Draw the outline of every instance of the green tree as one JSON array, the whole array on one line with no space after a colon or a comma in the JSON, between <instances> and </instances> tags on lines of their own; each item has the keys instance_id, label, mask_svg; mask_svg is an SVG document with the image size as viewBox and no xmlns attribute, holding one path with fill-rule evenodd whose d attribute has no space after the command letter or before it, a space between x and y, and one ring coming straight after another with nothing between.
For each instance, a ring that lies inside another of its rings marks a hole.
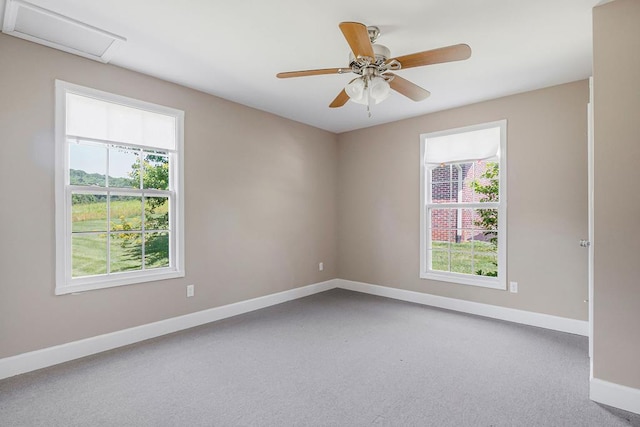
<instances>
[{"instance_id":1,"label":"green tree","mask_svg":"<svg viewBox=\"0 0 640 427\"><path fill-rule=\"evenodd\" d=\"M132 180L140 181L140 171L142 168L142 180L143 188L150 189L158 189L165 190L169 188L169 166L168 157L161 155L147 153L142 158L142 162L139 157L132 166L132 170L129 174ZM165 212L159 212L159 208L167 203L167 199L163 197L147 197L145 203L145 227L148 229L163 229L168 227L168 210Z\"/></svg>"},{"instance_id":2,"label":"green tree","mask_svg":"<svg viewBox=\"0 0 640 427\"><path fill-rule=\"evenodd\" d=\"M139 157L132 166L132 170L129 174L130 178L135 181L139 181L140 177L140 171L142 165L142 174L143 188L159 189L164 190L169 189L169 165L168 158L165 156L152 154L145 154L142 159L142 163Z\"/></svg>"},{"instance_id":3,"label":"green tree","mask_svg":"<svg viewBox=\"0 0 640 427\"><path fill-rule=\"evenodd\" d=\"M156 189L165 190L169 189L169 162L167 156L145 153L142 157L137 159L129 174L130 178L136 182L140 182L140 174L142 169L142 184L144 189ZM145 230L161 230L168 229L169 222L168 199L165 197L145 197ZM151 233L146 235L145 246L146 265L147 262L153 263L159 260L166 260L168 263L169 255L169 242L167 233Z\"/></svg>"},{"instance_id":4,"label":"green tree","mask_svg":"<svg viewBox=\"0 0 640 427\"><path fill-rule=\"evenodd\" d=\"M487 164L485 170L478 180L474 180L471 184L471 188L478 194L483 195L481 202L497 202L499 199L499 164L492 162ZM487 237L497 253L498 235L497 237L498 223L498 209L480 209L478 212L480 218L474 221L475 226L482 227L484 236ZM497 277L497 262L492 262L495 266L495 270L489 271L478 270L475 274L487 276Z\"/></svg>"},{"instance_id":5,"label":"green tree","mask_svg":"<svg viewBox=\"0 0 640 427\"><path fill-rule=\"evenodd\" d=\"M87 204L96 203L98 200L96 196L97 195L89 194L81 194L83 193L78 194L74 193L73 195L72 193L72 204L74 205L83 204Z\"/></svg>"}]
</instances>

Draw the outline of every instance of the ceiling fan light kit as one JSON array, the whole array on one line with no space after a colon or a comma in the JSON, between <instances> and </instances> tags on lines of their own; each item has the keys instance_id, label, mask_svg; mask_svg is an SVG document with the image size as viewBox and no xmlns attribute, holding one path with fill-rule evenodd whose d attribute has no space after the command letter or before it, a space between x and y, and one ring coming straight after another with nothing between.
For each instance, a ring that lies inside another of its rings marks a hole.
<instances>
[{"instance_id":1,"label":"ceiling fan light kit","mask_svg":"<svg viewBox=\"0 0 640 427\"><path fill-rule=\"evenodd\" d=\"M388 97L391 89L389 83L384 78L377 76L364 76L353 80L344 88L351 100L359 104L368 105L370 100L375 104L380 103Z\"/></svg>"},{"instance_id":2,"label":"ceiling fan light kit","mask_svg":"<svg viewBox=\"0 0 640 427\"><path fill-rule=\"evenodd\" d=\"M341 107L351 100L356 103L366 105L369 116L371 117L371 107L385 100L389 95L392 89L414 101L422 101L430 95L428 91L392 73L401 69L468 59L471 55L471 48L465 44L460 44L407 55L395 58L390 58L390 50L385 46L374 43L380 35L379 29L373 26L367 27L363 24L355 22L341 22L339 27L351 49L349 56L349 67L277 73L278 78L300 77L313 75L354 73L360 76L349 82L329 106L333 108Z\"/></svg>"}]
</instances>

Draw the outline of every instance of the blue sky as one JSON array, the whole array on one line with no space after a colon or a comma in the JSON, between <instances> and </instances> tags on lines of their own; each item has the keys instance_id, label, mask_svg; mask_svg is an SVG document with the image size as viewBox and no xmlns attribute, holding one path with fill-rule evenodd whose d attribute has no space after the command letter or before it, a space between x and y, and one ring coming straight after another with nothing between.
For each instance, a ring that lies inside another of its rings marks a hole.
<instances>
[{"instance_id":1,"label":"blue sky","mask_svg":"<svg viewBox=\"0 0 640 427\"><path fill-rule=\"evenodd\" d=\"M112 177L123 177L128 178L131 167L135 162L137 157L135 152L124 150L126 149L113 149L109 150L105 147L96 145L89 145L70 143L70 168L75 169L82 170L88 173L106 174L107 162L107 152L109 151L110 158L109 161L109 175Z\"/></svg>"}]
</instances>

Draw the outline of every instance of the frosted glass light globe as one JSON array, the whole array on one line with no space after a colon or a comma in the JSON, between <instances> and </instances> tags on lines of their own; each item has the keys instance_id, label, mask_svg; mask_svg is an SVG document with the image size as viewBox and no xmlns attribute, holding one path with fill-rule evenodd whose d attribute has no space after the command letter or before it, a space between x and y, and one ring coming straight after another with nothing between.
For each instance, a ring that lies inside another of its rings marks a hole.
<instances>
[{"instance_id":1,"label":"frosted glass light globe","mask_svg":"<svg viewBox=\"0 0 640 427\"><path fill-rule=\"evenodd\" d=\"M374 104L377 104L381 102L389 96L390 90L389 84L382 77L373 77L369 80L367 88L364 79L367 77L359 77L350 82L345 88L345 91L352 101L359 104L365 105L369 105L369 96L370 92Z\"/></svg>"},{"instance_id":2,"label":"frosted glass light globe","mask_svg":"<svg viewBox=\"0 0 640 427\"><path fill-rule=\"evenodd\" d=\"M381 77L376 76L371 79L370 83L369 83L371 87L370 92L372 98L378 103L384 100L389 96L390 92L390 86L388 82Z\"/></svg>"},{"instance_id":3,"label":"frosted glass light globe","mask_svg":"<svg viewBox=\"0 0 640 427\"><path fill-rule=\"evenodd\" d=\"M366 98L365 88L365 84L362 78L356 78L348 84L345 88L347 95L355 102L360 103L361 99Z\"/></svg>"}]
</instances>

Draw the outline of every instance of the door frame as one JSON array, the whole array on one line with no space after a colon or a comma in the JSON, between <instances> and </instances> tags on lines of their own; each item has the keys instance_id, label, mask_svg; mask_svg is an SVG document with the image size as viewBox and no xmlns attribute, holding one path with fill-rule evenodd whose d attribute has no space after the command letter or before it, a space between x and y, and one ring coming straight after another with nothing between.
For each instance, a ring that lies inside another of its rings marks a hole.
<instances>
[{"instance_id":1,"label":"door frame","mask_svg":"<svg viewBox=\"0 0 640 427\"><path fill-rule=\"evenodd\" d=\"M589 343L590 371L590 378L593 378L593 340L594 318L593 308L594 304L594 131L593 92L593 77L589 77L589 86L590 96L588 106L588 198L588 242L590 242L588 248L588 317L589 329L588 333Z\"/></svg>"}]
</instances>

